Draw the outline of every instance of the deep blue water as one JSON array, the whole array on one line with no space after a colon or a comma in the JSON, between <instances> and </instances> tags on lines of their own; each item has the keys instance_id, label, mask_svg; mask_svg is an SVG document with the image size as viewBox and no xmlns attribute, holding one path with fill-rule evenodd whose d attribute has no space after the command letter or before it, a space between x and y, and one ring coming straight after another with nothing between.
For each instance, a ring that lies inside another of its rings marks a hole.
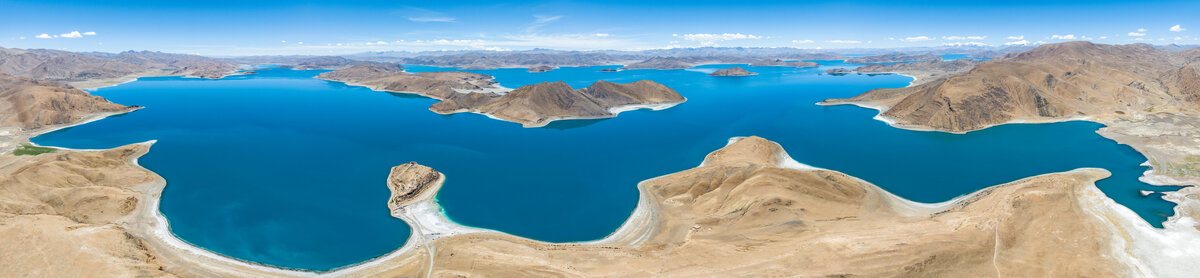
<instances>
[{"instance_id":1,"label":"deep blue water","mask_svg":"<svg viewBox=\"0 0 1200 278\"><path fill-rule=\"evenodd\" d=\"M907 86L910 78L894 75L818 75L829 68L849 66L834 60L819 68L748 67L761 75L745 77L710 77L704 73L730 65L703 66L688 70L635 70L598 73L600 67L564 68L544 73L528 73L521 69L479 70L511 88L546 81L562 80L577 88L599 80L622 82L650 79L671 86L689 99L686 103L664 111L630 111L612 119L563 121L532 129L474 114L438 115L426 109L434 99L381 92L310 78L323 71L258 70L259 74L212 80L172 77L149 78L93 92L118 103L145 106L142 110L33 138L37 144L79 148L107 148L155 139L159 142L139 162L167 179L161 208L176 235L193 244L237 258L284 267L325 270L366 260L402 246L409 234L407 224L388 215L385 179L391 166L415 160L445 173L448 178L437 198L453 221L545 241L564 242L600 239L615 230L636 206L638 181L695 167L707 153L722 147L733 136L758 135L781 143L797 161L861 177L903 197L922 202L940 202L989 186L1039 174L1089 167L1107 168L1115 175L1098 183L1101 189L1157 226L1171 212L1172 204L1155 197L1142 197L1137 190L1155 188L1137 181L1146 159L1132 149L1094 134L1101 125L1087 122L1005 125L963 135L901 130L872 119L876 111L850 106L822 107L813 104L827 98L850 97L874 88ZM412 66L409 71L427 71L439 68Z\"/></svg>"}]
</instances>

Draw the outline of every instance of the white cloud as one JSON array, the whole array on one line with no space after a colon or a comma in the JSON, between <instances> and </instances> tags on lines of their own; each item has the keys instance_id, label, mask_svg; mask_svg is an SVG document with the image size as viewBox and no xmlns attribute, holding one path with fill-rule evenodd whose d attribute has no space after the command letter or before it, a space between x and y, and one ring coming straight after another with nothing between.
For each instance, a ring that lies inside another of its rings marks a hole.
<instances>
[{"instance_id":1,"label":"white cloud","mask_svg":"<svg viewBox=\"0 0 1200 278\"><path fill-rule=\"evenodd\" d=\"M83 35L92 36L92 35L96 35L96 32L92 32L91 31L87 32L84 32Z\"/></svg>"},{"instance_id":2,"label":"white cloud","mask_svg":"<svg viewBox=\"0 0 1200 278\"><path fill-rule=\"evenodd\" d=\"M611 34L605 33L596 33L592 35L598 37L607 37L611 36Z\"/></svg>"},{"instance_id":3,"label":"white cloud","mask_svg":"<svg viewBox=\"0 0 1200 278\"><path fill-rule=\"evenodd\" d=\"M1068 34L1066 35L1053 35L1052 34L1051 39L1064 40L1071 40L1076 39L1076 36L1072 34Z\"/></svg>"},{"instance_id":4,"label":"white cloud","mask_svg":"<svg viewBox=\"0 0 1200 278\"><path fill-rule=\"evenodd\" d=\"M58 37L67 38L81 38L84 36L78 31L72 31L72 32L59 35Z\"/></svg>"},{"instance_id":5,"label":"white cloud","mask_svg":"<svg viewBox=\"0 0 1200 278\"><path fill-rule=\"evenodd\" d=\"M1146 36L1146 33L1130 32L1126 35L1133 37L1141 37ZM1138 29L1141 30L1143 29Z\"/></svg>"},{"instance_id":6,"label":"white cloud","mask_svg":"<svg viewBox=\"0 0 1200 278\"><path fill-rule=\"evenodd\" d=\"M747 39L761 39L764 37L751 34L733 33L713 34L700 33L696 34L673 34L673 36L681 38L685 40L698 42L703 46L711 46L720 41L738 40Z\"/></svg>"},{"instance_id":7,"label":"white cloud","mask_svg":"<svg viewBox=\"0 0 1200 278\"><path fill-rule=\"evenodd\" d=\"M1022 35L1018 36L1008 36L1007 39L1012 40L1023 40L1024 38L1024 36Z\"/></svg>"},{"instance_id":8,"label":"white cloud","mask_svg":"<svg viewBox=\"0 0 1200 278\"><path fill-rule=\"evenodd\" d=\"M456 18L448 17L431 16L429 17L407 17L408 20L415 22L439 22L443 23L456 22Z\"/></svg>"},{"instance_id":9,"label":"white cloud","mask_svg":"<svg viewBox=\"0 0 1200 278\"><path fill-rule=\"evenodd\" d=\"M532 33L536 32L543 26L548 23L562 19L565 16L552 16L538 15L534 15L535 19L534 21L527 25L524 31L527 33Z\"/></svg>"},{"instance_id":10,"label":"white cloud","mask_svg":"<svg viewBox=\"0 0 1200 278\"><path fill-rule=\"evenodd\" d=\"M812 40L792 40L792 43L797 44L803 44L814 43L814 41Z\"/></svg>"},{"instance_id":11,"label":"white cloud","mask_svg":"<svg viewBox=\"0 0 1200 278\"><path fill-rule=\"evenodd\" d=\"M982 40L986 39L986 36L943 36L942 38L946 40Z\"/></svg>"},{"instance_id":12,"label":"white cloud","mask_svg":"<svg viewBox=\"0 0 1200 278\"><path fill-rule=\"evenodd\" d=\"M1174 40L1183 40L1183 38L1181 37L1176 36L1178 37L1174 37Z\"/></svg>"},{"instance_id":13,"label":"white cloud","mask_svg":"<svg viewBox=\"0 0 1200 278\"><path fill-rule=\"evenodd\" d=\"M1140 28L1136 30L1138 31L1136 32L1144 32L1148 31L1144 28Z\"/></svg>"},{"instance_id":14,"label":"white cloud","mask_svg":"<svg viewBox=\"0 0 1200 278\"><path fill-rule=\"evenodd\" d=\"M826 40L825 43L840 44L858 44L862 43L861 41L853 40Z\"/></svg>"},{"instance_id":15,"label":"white cloud","mask_svg":"<svg viewBox=\"0 0 1200 278\"><path fill-rule=\"evenodd\" d=\"M23 40L27 38L23 36L22 36L18 38L21 40Z\"/></svg>"},{"instance_id":16,"label":"white cloud","mask_svg":"<svg viewBox=\"0 0 1200 278\"><path fill-rule=\"evenodd\" d=\"M302 42L297 42L297 44L301 45L305 44Z\"/></svg>"},{"instance_id":17,"label":"white cloud","mask_svg":"<svg viewBox=\"0 0 1200 278\"><path fill-rule=\"evenodd\" d=\"M942 45L947 46L958 47L965 46L988 46L990 45L984 43L978 42L956 42L952 43L946 43Z\"/></svg>"},{"instance_id":18,"label":"white cloud","mask_svg":"<svg viewBox=\"0 0 1200 278\"><path fill-rule=\"evenodd\" d=\"M1099 39L1106 39L1109 37L1105 36L1100 36Z\"/></svg>"},{"instance_id":19,"label":"white cloud","mask_svg":"<svg viewBox=\"0 0 1200 278\"><path fill-rule=\"evenodd\" d=\"M1172 32L1180 32L1188 30L1186 29L1181 27L1181 25L1176 25L1171 27L1168 29Z\"/></svg>"},{"instance_id":20,"label":"white cloud","mask_svg":"<svg viewBox=\"0 0 1200 278\"><path fill-rule=\"evenodd\" d=\"M38 35L34 37L36 38L41 39L49 39L54 38L50 35L45 33L41 34Z\"/></svg>"},{"instance_id":21,"label":"white cloud","mask_svg":"<svg viewBox=\"0 0 1200 278\"><path fill-rule=\"evenodd\" d=\"M285 40L281 40L281 43L287 43L287 41Z\"/></svg>"},{"instance_id":22,"label":"white cloud","mask_svg":"<svg viewBox=\"0 0 1200 278\"><path fill-rule=\"evenodd\" d=\"M1029 45L1030 43L1029 41L1025 40L1020 40L1018 41L1013 41L1004 43L1005 46L1022 45Z\"/></svg>"},{"instance_id":23,"label":"white cloud","mask_svg":"<svg viewBox=\"0 0 1200 278\"><path fill-rule=\"evenodd\" d=\"M927 41L934 40L936 39L925 36L916 36L914 37L908 37L900 39L901 41L910 42L914 42Z\"/></svg>"}]
</instances>

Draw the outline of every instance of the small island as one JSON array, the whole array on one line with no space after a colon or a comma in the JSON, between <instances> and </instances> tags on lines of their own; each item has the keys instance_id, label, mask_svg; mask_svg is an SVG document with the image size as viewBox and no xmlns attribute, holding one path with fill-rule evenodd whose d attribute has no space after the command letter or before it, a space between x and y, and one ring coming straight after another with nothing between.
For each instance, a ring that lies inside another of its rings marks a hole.
<instances>
[{"instance_id":1,"label":"small island","mask_svg":"<svg viewBox=\"0 0 1200 278\"><path fill-rule=\"evenodd\" d=\"M527 72L535 73L546 72L556 69L557 68L552 66L540 65L542 66L538 66L527 68Z\"/></svg>"},{"instance_id":2,"label":"small island","mask_svg":"<svg viewBox=\"0 0 1200 278\"><path fill-rule=\"evenodd\" d=\"M759 73L752 72L747 70L740 67L734 67L730 68L722 69L709 74L709 76L747 76L756 75Z\"/></svg>"},{"instance_id":3,"label":"small island","mask_svg":"<svg viewBox=\"0 0 1200 278\"><path fill-rule=\"evenodd\" d=\"M381 91L415 94L441 100L429 108L438 114L477 113L501 120L518 123L526 127L541 127L555 120L610 118L622 112L645 108L656 110L669 108L687 100L676 91L664 85L648 80L644 80L622 84L599 80L586 88L574 89L563 82L546 82L524 86L512 90L500 86L487 75L456 71L411 73L405 72L400 66L392 64L369 64L320 74L315 78L341 82L354 86L362 86Z\"/></svg>"},{"instance_id":4,"label":"small island","mask_svg":"<svg viewBox=\"0 0 1200 278\"><path fill-rule=\"evenodd\" d=\"M845 75L853 72L853 71L843 68L837 68L835 69L831 69L826 71L825 73L831 75Z\"/></svg>"}]
</instances>

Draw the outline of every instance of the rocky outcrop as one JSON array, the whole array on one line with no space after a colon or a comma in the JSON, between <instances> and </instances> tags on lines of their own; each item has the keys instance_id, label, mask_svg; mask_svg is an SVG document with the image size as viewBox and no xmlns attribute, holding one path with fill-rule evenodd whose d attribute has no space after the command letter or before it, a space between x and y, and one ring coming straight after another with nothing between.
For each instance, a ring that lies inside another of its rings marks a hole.
<instances>
[{"instance_id":1,"label":"rocky outcrop","mask_svg":"<svg viewBox=\"0 0 1200 278\"><path fill-rule=\"evenodd\" d=\"M429 189L435 186L434 184L442 182L442 174L429 167L417 164L416 162L410 162L392 168L389 175L387 184L391 194L388 204L389 209L394 210L406 205L412 204L416 197L424 193Z\"/></svg>"},{"instance_id":2,"label":"rocky outcrop","mask_svg":"<svg viewBox=\"0 0 1200 278\"><path fill-rule=\"evenodd\" d=\"M502 120L520 123L527 127L535 127L542 126L556 120L569 119L585 119L613 117L628 107L643 106L662 109L686 101L674 90L652 81L643 80L636 82L621 84L604 81L599 81L585 88L576 90L562 82L547 82L520 87L503 95L485 95L475 94L458 96L431 106L431 110L443 114L470 112L488 115Z\"/></svg>"},{"instance_id":3,"label":"rocky outcrop","mask_svg":"<svg viewBox=\"0 0 1200 278\"><path fill-rule=\"evenodd\" d=\"M1144 113L1200 111L1200 93L1196 85L1195 61L1189 61L1186 53L1163 51L1144 44L1126 45L1104 45L1087 42L1070 42L1042 46L1027 52L1010 55L992 62L981 64L964 73L907 88L873 90L853 98L826 100L826 104L851 103L883 109L881 116L901 126L959 132L965 132L1013 121L1041 122L1085 118L1102 121L1119 118L1135 118Z\"/></svg>"},{"instance_id":4,"label":"rocky outcrop","mask_svg":"<svg viewBox=\"0 0 1200 278\"><path fill-rule=\"evenodd\" d=\"M757 73L751 72L747 70L740 67L732 67L734 68L729 68L718 70L708 75L712 76L744 76L757 75Z\"/></svg>"},{"instance_id":5,"label":"rocky outcrop","mask_svg":"<svg viewBox=\"0 0 1200 278\"><path fill-rule=\"evenodd\" d=\"M883 63L906 62L931 61L939 61L943 60L941 57L933 54L914 54L894 53L892 54L886 54L866 56L846 59L845 63Z\"/></svg>"},{"instance_id":6,"label":"rocky outcrop","mask_svg":"<svg viewBox=\"0 0 1200 278\"><path fill-rule=\"evenodd\" d=\"M15 127L25 130L32 130L47 127L74 123L89 117L105 114L125 112L136 108L113 103L101 97L92 95L84 91L72 88L68 85L50 81L42 81L26 78L0 74L0 127Z\"/></svg>"}]
</instances>

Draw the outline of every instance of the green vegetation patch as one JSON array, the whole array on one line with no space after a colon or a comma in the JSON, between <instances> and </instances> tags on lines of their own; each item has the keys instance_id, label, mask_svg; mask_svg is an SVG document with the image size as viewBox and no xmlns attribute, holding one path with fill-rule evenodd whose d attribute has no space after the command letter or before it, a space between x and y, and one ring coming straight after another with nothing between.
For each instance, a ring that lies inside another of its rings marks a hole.
<instances>
[{"instance_id":1,"label":"green vegetation patch","mask_svg":"<svg viewBox=\"0 0 1200 278\"><path fill-rule=\"evenodd\" d=\"M25 155L36 155L55 152L58 149L36 146L28 144L23 144L13 151L13 154L18 156Z\"/></svg>"}]
</instances>

